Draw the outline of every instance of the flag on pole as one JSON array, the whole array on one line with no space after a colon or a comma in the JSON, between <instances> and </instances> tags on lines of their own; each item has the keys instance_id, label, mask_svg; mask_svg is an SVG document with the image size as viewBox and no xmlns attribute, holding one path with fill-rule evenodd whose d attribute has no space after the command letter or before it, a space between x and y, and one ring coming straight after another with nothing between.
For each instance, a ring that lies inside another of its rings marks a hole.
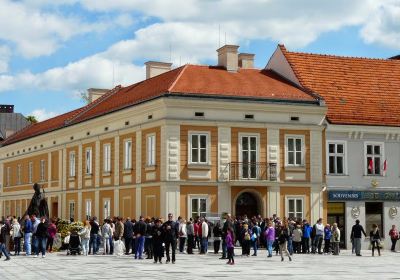
<instances>
[{"instance_id":1,"label":"flag on pole","mask_svg":"<svg viewBox=\"0 0 400 280\"><path fill-rule=\"evenodd\" d=\"M373 168L373 162L371 158L368 163L368 170L372 172Z\"/></svg>"}]
</instances>

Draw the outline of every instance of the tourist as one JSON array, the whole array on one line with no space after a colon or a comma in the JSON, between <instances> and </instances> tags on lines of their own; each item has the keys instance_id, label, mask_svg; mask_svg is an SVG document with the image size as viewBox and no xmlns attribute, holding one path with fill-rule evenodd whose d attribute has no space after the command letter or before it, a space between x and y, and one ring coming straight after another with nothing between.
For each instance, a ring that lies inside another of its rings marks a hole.
<instances>
[{"instance_id":1,"label":"tourist","mask_svg":"<svg viewBox=\"0 0 400 280\"><path fill-rule=\"evenodd\" d=\"M234 263L234 233L232 227L229 226L227 229L225 240L226 245L227 249L227 254L228 260L227 264L232 265L234 265L235 261Z\"/></svg>"},{"instance_id":2,"label":"tourist","mask_svg":"<svg viewBox=\"0 0 400 280\"><path fill-rule=\"evenodd\" d=\"M366 238L366 234L364 229L360 223L360 219L359 221L357 218L355 226L354 224L351 231L351 238L353 241L355 249L356 255L357 256L361 256L361 243L362 233Z\"/></svg>"},{"instance_id":3,"label":"tourist","mask_svg":"<svg viewBox=\"0 0 400 280\"><path fill-rule=\"evenodd\" d=\"M301 225L299 224L297 224L295 229L293 231L293 235L292 239L293 241L294 253L300 254L301 252L301 246L302 236L303 234L301 229Z\"/></svg>"},{"instance_id":4,"label":"tourist","mask_svg":"<svg viewBox=\"0 0 400 280\"><path fill-rule=\"evenodd\" d=\"M204 219L206 218L201 218L201 254L207 254L208 248L208 241L209 227L207 221Z\"/></svg>"},{"instance_id":5,"label":"tourist","mask_svg":"<svg viewBox=\"0 0 400 280\"><path fill-rule=\"evenodd\" d=\"M178 218L179 226L179 251L180 253L184 253L184 249L187 237L187 231L186 224L186 220L185 220L181 217Z\"/></svg>"},{"instance_id":6,"label":"tourist","mask_svg":"<svg viewBox=\"0 0 400 280\"><path fill-rule=\"evenodd\" d=\"M14 255L20 255L21 245L21 238L22 236L21 227L17 220L18 219L13 219L12 226L12 236L14 244L14 251L15 251Z\"/></svg>"},{"instance_id":7,"label":"tourist","mask_svg":"<svg viewBox=\"0 0 400 280\"><path fill-rule=\"evenodd\" d=\"M194 229L194 249L198 248L200 251L200 243L201 227L199 219L199 217L197 217L194 221L194 225L193 223Z\"/></svg>"},{"instance_id":8,"label":"tourist","mask_svg":"<svg viewBox=\"0 0 400 280\"><path fill-rule=\"evenodd\" d=\"M31 254L31 247L32 231L33 229L31 220L29 217L29 215L26 215L25 218L23 230L24 234L24 249L27 257L28 256Z\"/></svg>"},{"instance_id":9,"label":"tourist","mask_svg":"<svg viewBox=\"0 0 400 280\"><path fill-rule=\"evenodd\" d=\"M392 252L396 252L395 248L396 246L397 241L399 238L399 233L396 227L396 225L392 225L392 227L390 231L389 230L389 235L391 239L391 250Z\"/></svg>"},{"instance_id":10,"label":"tourist","mask_svg":"<svg viewBox=\"0 0 400 280\"><path fill-rule=\"evenodd\" d=\"M50 223L48 227L48 237L46 249L50 253L52 253L53 247L53 245L54 239L57 233L57 230L56 225L55 225L53 220L50 220Z\"/></svg>"},{"instance_id":11,"label":"tourist","mask_svg":"<svg viewBox=\"0 0 400 280\"><path fill-rule=\"evenodd\" d=\"M214 254L218 254L221 242L222 232L221 226L219 221L218 220L213 229L214 241Z\"/></svg>"},{"instance_id":12,"label":"tourist","mask_svg":"<svg viewBox=\"0 0 400 280\"><path fill-rule=\"evenodd\" d=\"M107 219L105 219L101 228L101 233L103 240L103 246L104 248L103 255L110 254L110 236L112 236L111 226L110 225L110 221Z\"/></svg>"},{"instance_id":13,"label":"tourist","mask_svg":"<svg viewBox=\"0 0 400 280\"><path fill-rule=\"evenodd\" d=\"M326 254L330 254L331 249L330 248L330 242L332 235L331 228L329 224L326 224L324 228L324 253Z\"/></svg>"},{"instance_id":14,"label":"tourist","mask_svg":"<svg viewBox=\"0 0 400 280\"><path fill-rule=\"evenodd\" d=\"M337 225L337 223L334 223L332 229L332 235L333 251L333 255L339 255L340 236L340 231Z\"/></svg>"},{"instance_id":15,"label":"tourist","mask_svg":"<svg viewBox=\"0 0 400 280\"><path fill-rule=\"evenodd\" d=\"M148 217L145 222L146 222L146 227L145 240L144 249L146 253L147 256L146 259L152 259L153 257L152 235L154 225L153 220L154 222L153 218L151 219Z\"/></svg>"},{"instance_id":16,"label":"tourist","mask_svg":"<svg viewBox=\"0 0 400 280\"><path fill-rule=\"evenodd\" d=\"M40 221L36 216L34 213L31 218L32 226L32 250L34 254L34 257L37 257L39 249L39 243L38 238L36 234L37 228L40 222Z\"/></svg>"},{"instance_id":17,"label":"tourist","mask_svg":"<svg viewBox=\"0 0 400 280\"><path fill-rule=\"evenodd\" d=\"M146 230L147 226L145 222L144 223L144 219L141 215L139 221L135 224L134 231L136 238L135 255L135 259L143 259L142 254L143 254L145 238Z\"/></svg>"},{"instance_id":18,"label":"tourist","mask_svg":"<svg viewBox=\"0 0 400 280\"><path fill-rule=\"evenodd\" d=\"M158 263L162 264L162 258L164 254L164 249L163 245L165 237L164 235L165 235L163 228L162 228L160 219L156 219L152 234L153 238L153 247L154 263L160 262Z\"/></svg>"},{"instance_id":19,"label":"tourist","mask_svg":"<svg viewBox=\"0 0 400 280\"><path fill-rule=\"evenodd\" d=\"M120 226L119 221L120 221L118 217L114 217L113 219L108 219L108 222L110 226L111 230L111 235L109 236L110 248L110 254L113 255L114 253L114 240L121 240L122 238L123 237L118 235L120 234L116 234L117 228L116 230L116 225ZM122 225L122 229L123 228L123 224L121 221ZM123 230L122 233L123 235ZM120 228L119 229L120 231Z\"/></svg>"},{"instance_id":20,"label":"tourist","mask_svg":"<svg viewBox=\"0 0 400 280\"><path fill-rule=\"evenodd\" d=\"M93 255L96 255L98 252L98 242L97 242L99 230L100 230L100 227L97 221L97 217L93 217L90 224L91 226L90 234L89 249L89 255L91 251Z\"/></svg>"},{"instance_id":21,"label":"tourist","mask_svg":"<svg viewBox=\"0 0 400 280\"><path fill-rule=\"evenodd\" d=\"M91 228L90 223L89 221L85 221L85 224L81 231L80 230L79 235L81 238L82 247L83 255L86 256L88 255L89 249L90 234Z\"/></svg>"},{"instance_id":22,"label":"tourist","mask_svg":"<svg viewBox=\"0 0 400 280\"><path fill-rule=\"evenodd\" d=\"M11 231L12 227L11 223L13 219L11 216L7 216L5 222L5 245L8 251L9 250L10 252L11 235Z\"/></svg>"},{"instance_id":23,"label":"tourist","mask_svg":"<svg viewBox=\"0 0 400 280\"><path fill-rule=\"evenodd\" d=\"M318 254L322 254L322 250L321 252L323 240L324 234L324 226L322 223L322 218L319 218L313 228L313 240L312 253L315 254L317 249L318 249Z\"/></svg>"},{"instance_id":24,"label":"tourist","mask_svg":"<svg viewBox=\"0 0 400 280\"><path fill-rule=\"evenodd\" d=\"M163 226L165 242L166 253L167 257L166 263L169 263L171 260L170 255L170 251L171 249L172 261L173 265L175 262L175 257L176 245L178 234L178 228L177 223L173 220L173 216L170 212L168 215L168 221L165 222Z\"/></svg>"},{"instance_id":25,"label":"tourist","mask_svg":"<svg viewBox=\"0 0 400 280\"><path fill-rule=\"evenodd\" d=\"M186 227L187 237L187 253L189 254L193 254L194 240L194 231L193 220L191 217L187 223Z\"/></svg>"},{"instance_id":26,"label":"tourist","mask_svg":"<svg viewBox=\"0 0 400 280\"><path fill-rule=\"evenodd\" d=\"M251 238L251 232L250 232L248 224L244 224L243 227L241 234L242 235L241 240L242 238L242 256L247 256L247 258L250 254Z\"/></svg>"},{"instance_id":27,"label":"tourist","mask_svg":"<svg viewBox=\"0 0 400 280\"><path fill-rule=\"evenodd\" d=\"M287 242L288 247L287 248L291 256L292 255L293 255L294 250L293 249L293 231L295 228L295 222L290 219L288 221L288 244Z\"/></svg>"},{"instance_id":28,"label":"tourist","mask_svg":"<svg viewBox=\"0 0 400 280\"><path fill-rule=\"evenodd\" d=\"M38 246L36 249L36 256L34 257L38 257L39 256L39 252L41 252L42 256L42 258L45 258L47 241L48 229L48 224L45 216L41 217L40 222L37 227L36 233L36 237L38 241Z\"/></svg>"},{"instance_id":29,"label":"tourist","mask_svg":"<svg viewBox=\"0 0 400 280\"><path fill-rule=\"evenodd\" d=\"M312 229L312 228L306 219L303 222L303 227L302 234L303 232L302 243L302 253L305 254L307 253L308 255L310 252L310 240Z\"/></svg>"},{"instance_id":30,"label":"tourist","mask_svg":"<svg viewBox=\"0 0 400 280\"><path fill-rule=\"evenodd\" d=\"M226 238L227 231L228 227L233 227L232 219L230 214L226 214L225 221L222 228L222 237L221 235L222 241L222 255L221 259L226 259L227 257L227 246L225 242Z\"/></svg>"},{"instance_id":31,"label":"tourist","mask_svg":"<svg viewBox=\"0 0 400 280\"><path fill-rule=\"evenodd\" d=\"M275 229L272 223L272 221L268 221L268 226L264 233L264 238L266 243L266 247L268 252L268 257L272 257L273 245L273 244L275 240Z\"/></svg>"},{"instance_id":32,"label":"tourist","mask_svg":"<svg viewBox=\"0 0 400 280\"><path fill-rule=\"evenodd\" d=\"M131 249L133 254L134 249L133 246L133 232L134 226L130 218L131 217L128 217L125 222L124 225L124 232L125 250L126 248L125 254L129 256Z\"/></svg>"},{"instance_id":33,"label":"tourist","mask_svg":"<svg viewBox=\"0 0 400 280\"><path fill-rule=\"evenodd\" d=\"M10 259L10 255L8 251L8 250L5 245L6 237L6 232L7 228L4 222L0 219L0 258L2 253L6 257L5 261L11 260Z\"/></svg>"},{"instance_id":34,"label":"tourist","mask_svg":"<svg viewBox=\"0 0 400 280\"><path fill-rule=\"evenodd\" d=\"M374 256L375 247L377 249L379 257L380 255L381 257L380 248L381 242L381 238L378 226L376 225L378 224L374 224L372 225L372 229L370 232L370 240L372 247L372 256Z\"/></svg>"},{"instance_id":35,"label":"tourist","mask_svg":"<svg viewBox=\"0 0 400 280\"><path fill-rule=\"evenodd\" d=\"M284 223L279 234L278 239L281 261L284 261L283 253L285 252L289 259L289 261L292 261L292 259L287 249L287 241L289 236L288 235L288 228L286 224L287 223Z\"/></svg>"},{"instance_id":36,"label":"tourist","mask_svg":"<svg viewBox=\"0 0 400 280\"><path fill-rule=\"evenodd\" d=\"M261 233L261 229L258 225L256 221L254 221L253 223L252 221L251 236L251 244L253 248L253 252L254 251L252 256L257 256L258 245L260 233Z\"/></svg>"},{"instance_id":37,"label":"tourist","mask_svg":"<svg viewBox=\"0 0 400 280\"><path fill-rule=\"evenodd\" d=\"M69 246L71 233L72 232L68 231L66 236L64 238L63 242L67 249L67 255L70 255Z\"/></svg>"}]
</instances>

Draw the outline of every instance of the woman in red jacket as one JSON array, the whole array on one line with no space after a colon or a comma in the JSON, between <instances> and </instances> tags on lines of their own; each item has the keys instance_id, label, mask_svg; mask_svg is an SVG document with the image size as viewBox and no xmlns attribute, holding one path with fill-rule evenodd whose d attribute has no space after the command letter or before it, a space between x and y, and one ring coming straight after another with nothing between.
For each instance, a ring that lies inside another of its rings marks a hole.
<instances>
[{"instance_id":1,"label":"woman in red jacket","mask_svg":"<svg viewBox=\"0 0 400 280\"><path fill-rule=\"evenodd\" d=\"M391 239L392 244L391 249L392 252L395 252L395 248L397 241L399 238L399 233L395 225L392 225L392 227L390 231L389 230L389 235Z\"/></svg>"},{"instance_id":2,"label":"woman in red jacket","mask_svg":"<svg viewBox=\"0 0 400 280\"><path fill-rule=\"evenodd\" d=\"M49 225L48 228L47 233L48 231L48 236L46 249L50 254L52 251L52 250L54 239L56 235L57 231L56 225L55 225L53 220L51 220Z\"/></svg>"}]
</instances>

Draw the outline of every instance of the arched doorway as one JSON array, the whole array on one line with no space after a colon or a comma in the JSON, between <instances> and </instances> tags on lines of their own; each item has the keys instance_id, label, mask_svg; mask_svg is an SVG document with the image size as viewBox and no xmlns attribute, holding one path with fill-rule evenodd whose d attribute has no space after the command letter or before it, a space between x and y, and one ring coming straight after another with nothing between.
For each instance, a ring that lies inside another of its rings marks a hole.
<instances>
[{"instance_id":1,"label":"arched doorway","mask_svg":"<svg viewBox=\"0 0 400 280\"><path fill-rule=\"evenodd\" d=\"M236 216L240 216L247 215L248 218L250 218L259 214L260 214L260 206L259 201L255 195L253 193L249 192L242 192L237 198L235 204L235 214Z\"/></svg>"}]
</instances>

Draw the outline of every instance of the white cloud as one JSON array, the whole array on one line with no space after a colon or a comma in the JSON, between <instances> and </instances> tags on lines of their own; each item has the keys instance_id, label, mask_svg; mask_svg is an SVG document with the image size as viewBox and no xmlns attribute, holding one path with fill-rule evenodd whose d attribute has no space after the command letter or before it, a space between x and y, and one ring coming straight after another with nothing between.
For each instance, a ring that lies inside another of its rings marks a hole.
<instances>
[{"instance_id":1,"label":"white cloud","mask_svg":"<svg viewBox=\"0 0 400 280\"><path fill-rule=\"evenodd\" d=\"M8 72L8 66L11 55L11 50L6 46L5 45L3 46L0 45L0 74Z\"/></svg>"},{"instance_id":2,"label":"white cloud","mask_svg":"<svg viewBox=\"0 0 400 280\"><path fill-rule=\"evenodd\" d=\"M60 114L55 112L49 111L45 110L47 109L40 108L42 109L37 109L31 112L29 115L35 116L38 121L42 121L56 116Z\"/></svg>"}]
</instances>

